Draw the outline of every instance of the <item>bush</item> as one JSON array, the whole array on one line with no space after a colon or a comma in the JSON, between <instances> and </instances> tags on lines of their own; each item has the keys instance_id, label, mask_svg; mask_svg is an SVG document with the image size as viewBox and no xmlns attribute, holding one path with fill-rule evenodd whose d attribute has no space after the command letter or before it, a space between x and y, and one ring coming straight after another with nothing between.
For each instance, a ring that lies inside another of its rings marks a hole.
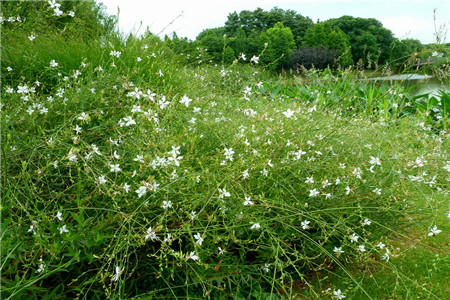
<instances>
[{"instance_id":1,"label":"bush","mask_svg":"<svg viewBox=\"0 0 450 300\"><path fill-rule=\"evenodd\" d=\"M301 65L307 69L315 68L319 69L323 69L334 65L335 61L339 55L339 50L330 50L323 46L316 47L305 47L297 49L290 57L290 64L292 69L300 69Z\"/></svg>"},{"instance_id":2,"label":"bush","mask_svg":"<svg viewBox=\"0 0 450 300\"><path fill-rule=\"evenodd\" d=\"M311 73L316 83L296 89L280 85L264 73L250 67L233 65L229 68L182 68L170 49L156 37L150 34L140 38L130 36L126 39L108 38L99 51L90 55L78 65L49 52L44 66L33 67L46 82L35 83L36 77L19 64L8 75L10 81L2 88L1 137L2 285L2 298L87 298L92 299L146 297L228 298L295 297L303 291L295 287L309 285L314 272L342 268L354 285L364 292L364 287L348 273L347 267L353 264L375 262L387 267L393 247L386 237L409 226L417 211L416 201L427 195L445 196L448 190L448 162L444 158L449 145L448 132L443 131L434 136L413 118L385 118L384 113L363 115L352 106L357 95L350 94L354 83L348 79L338 84L329 70L322 72L330 81L320 81ZM387 101L387 109L395 97L367 90L367 101ZM420 216L428 221L435 218L434 200L428 200L430 207L420 208ZM32 54L54 46L49 38L44 48L28 45ZM432 226L429 230L418 227L423 234L438 234L440 229ZM18 27L17 36L27 36Z\"/></svg>"}]
</instances>

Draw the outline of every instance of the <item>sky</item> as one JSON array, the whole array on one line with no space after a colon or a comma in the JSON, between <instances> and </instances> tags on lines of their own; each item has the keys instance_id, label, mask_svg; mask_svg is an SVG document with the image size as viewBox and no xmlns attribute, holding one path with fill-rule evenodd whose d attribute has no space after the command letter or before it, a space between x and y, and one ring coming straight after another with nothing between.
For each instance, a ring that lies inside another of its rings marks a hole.
<instances>
[{"instance_id":1,"label":"sky","mask_svg":"<svg viewBox=\"0 0 450 300\"><path fill-rule=\"evenodd\" d=\"M175 31L179 37L186 37L192 40L204 29L213 28L224 26L228 15L235 11L250 10L252 11L259 7L267 11L277 7L285 10L292 9L304 16L309 17L315 22L348 15L355 17L374 18L382 22L383 26L391 30L398 39L410 38L418 39L424 44L436 42L435 28L444 25L447 30L445 42L450 42L450 0L375 0L283 0L279 1L269 0L231 0L227 1L205 0L96 0L105 4L107 14L117 15L120 7L119 20L119 27L122 32L127 33L142 34L148 26L150 31L162 37L166 34L170 35ZM436 9L436 22L434 22L434 9Z\"/></svg>"}]
</instances>

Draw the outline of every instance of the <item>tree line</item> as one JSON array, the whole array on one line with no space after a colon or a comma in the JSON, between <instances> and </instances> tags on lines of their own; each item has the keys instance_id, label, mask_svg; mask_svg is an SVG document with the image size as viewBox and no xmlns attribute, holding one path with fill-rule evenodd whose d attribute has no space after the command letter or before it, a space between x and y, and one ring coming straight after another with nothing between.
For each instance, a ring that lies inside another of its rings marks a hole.
<instances>
[{"instance_id":1,"label":"tree line","mask_svg":"<svg viewBox=\"0 0 450 300\"><path fill-rule=\"evenodd\" d=\"M401 65L413 55L422 51L424 47L420 41L415 39L397 39L390 30L384 27L380 21L372 18L364 18L345 16L315 23L308 17L303 16L293 10L284 10L276 7L269 11L259 8L253 11L246 10L229 14L224 26L210 29L205 29L192 41L185 38L180 38L175 34L170 38L166 36L165 40L168 46L178 53L182 53L190 60L196 59L200 62L207 62L228 64L240 58L242 62L249 62L247 58L255 56L259 58L259 63L272 70L289 69L295 69L301 66L308 68L345 67L351 65L358 65L364 68L373 68L388 63L392 65Z\"/></svg>"}]
</instances>

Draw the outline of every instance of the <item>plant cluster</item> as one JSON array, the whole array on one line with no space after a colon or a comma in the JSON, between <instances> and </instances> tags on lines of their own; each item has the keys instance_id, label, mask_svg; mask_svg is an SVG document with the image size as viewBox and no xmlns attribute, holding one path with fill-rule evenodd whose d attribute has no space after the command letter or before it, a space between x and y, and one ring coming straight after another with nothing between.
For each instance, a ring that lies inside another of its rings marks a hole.
<instances>
[{"instance_id":1,"label":"plant cluster","mask_svg":"<svg viewBox=\"0 0 450 300\"><path fill-rule=\"evenodd\" d=\"M10 30L25 38L5 47L6 59L2 61L1 156L2 298L83 298L90 299L146 297L193 298L290 298L302 295L302 286L317 297L345 298L351 285L331 286L325 295L314 288L311 278L316 273L343 270L353 285L366 296L372 296L348 270L351 265L372 263L393 269L391 262L398 254L389 237L400 234L413 223L425 240L440 237L447 227L438 221L445 212L435 208L448 196L450 164L448 159L449 131L442 120L448 120L448 108L443 108L438 123L423 123L418 103L416 111L401 115L407 91L374 89L350 94L354 75L342 70L338 76L310 71L305 77L309 84L285 84L257 67L234 64L227 67L184 66L165 43L151 35L136 39L110 34L93 53L81 53L75 62L67 58L72 54L69 40L59 38L63 33L54 31L55 41L29 31L32 26L25 23ZM28 43L22 58L37 62L30 73L11 54L22 43ZM60 18L58 2L48 1L43 8L54 12L53 18ZM430 112L440 104L434 103L425 109L434 120L438 115ZM427 207L416 203L424 196L429 198ZM257 66L261 54L249 58ZM43 55L30 59L29 52ZM45 48L56 51L44 54Z\"/></svg>"}]
</instances>

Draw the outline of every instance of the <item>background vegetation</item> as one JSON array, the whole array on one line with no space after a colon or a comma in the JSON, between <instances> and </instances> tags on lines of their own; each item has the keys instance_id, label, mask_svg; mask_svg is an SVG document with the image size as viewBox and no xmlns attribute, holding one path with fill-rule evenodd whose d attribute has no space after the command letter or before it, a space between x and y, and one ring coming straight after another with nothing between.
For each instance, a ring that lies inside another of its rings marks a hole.
<instances>
[{"instance_id":1,"label":"background vegetation","mask_svg":"<svg viewBox=\"0 0 450 300\"><path fill-rule=\"evenodd\" d=\"M259 8L253 11L246 10L230 14L223 27L206 29L198 35L195 42L175 36L166 38L177 52L188 53L195 57L199 48L207 50L201 61L209 61L215 63L230 63L244 53L249 57L261 55L262 64L269 65L272 70L299 68L302 65L312 68L341 67L356 65L366 69L378 69L379 66L404 67L407 62L408 68L416 64L418 59L425 59L437 50L439 55L445 56L448 52L448 43L445 47L440 40L440 45L422 45L420 41L412 39L406 39L400 40L394 37L392 32L384 27L380 21L371 18L367 19L349 16L344 16L315 23L311 19L291 10L284 10L277 7L267 12ZM283 27L283 34L277 36L276 40L269 37L280 30L280 22ZM267 47L272 50L262 52Z\"/></svg>"}]
</instances>

